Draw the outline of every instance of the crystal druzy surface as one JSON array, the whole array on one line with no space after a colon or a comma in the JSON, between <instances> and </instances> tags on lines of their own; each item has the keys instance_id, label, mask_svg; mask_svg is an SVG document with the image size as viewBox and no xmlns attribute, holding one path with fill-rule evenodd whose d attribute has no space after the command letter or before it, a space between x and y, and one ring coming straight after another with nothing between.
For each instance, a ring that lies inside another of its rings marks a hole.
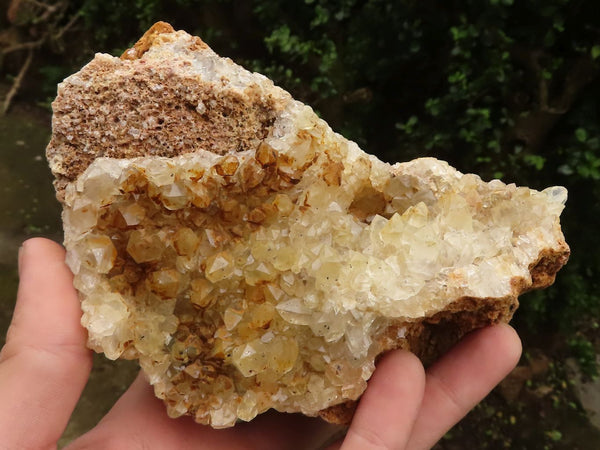
<instances>
[{"instance_id":1,"label":"crystal druzy surface","mask_svg":"<svg viewBox=\"0 0 600 450\"><path fill-rule=\"evenodd\" d=\"M152 29L122 60L99 54L88 66L62 83L54 108L54 134L47 153L64 210L65 247L80 297L91 348L111 358L138 359L158 397L163 399L172 418L189 413L200 423L224 428L273 408L342 422L348 419L343 410L362 395L379 354L392 348L407 348L427 361L471 329L511 318L521 291L549 285L569 254L558 223L566 198L565 188L553 187L540 192L460 173L444 162L430 158L392 165L381 162L331 130L310 108L296 101L261 75L251 73L216 55L198 39L162 26ZM113 98L115 107L102 109Z\"/></svg>"}]
</instances>

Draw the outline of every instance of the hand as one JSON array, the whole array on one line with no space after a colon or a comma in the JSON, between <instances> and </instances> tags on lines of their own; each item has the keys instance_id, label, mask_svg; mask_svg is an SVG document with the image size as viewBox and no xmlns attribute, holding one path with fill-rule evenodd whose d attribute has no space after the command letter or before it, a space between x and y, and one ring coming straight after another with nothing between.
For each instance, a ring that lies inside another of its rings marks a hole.
<instances>
[{"instance_id":1,"label":"hand","mask_svg":"<svg viewBox=\"0 0 600 450\"><path fill-rule=\"evenodd\" d=\"M59 245L44 239L33 239L24 243L19 256L20 283L15 311L0 358L0 449L40 449L55 448L91 371L91 352L85 347L86 333L79 323L81 313L77 295L72 285L72 275L64 263L64 251ZM380 361L343 440L332 445L329 449L426 449L431 447L502 379L517 363L521 350L520 341L513 329L506 325L497 325L472 333L426 372L415 355L402 351L391 351ZM162 402L154 397L151 387L139 375L134 383L96 427L72 443L68 449L111 449L136 448L159 449L314 449L327 440L336 429L320 420L293 414L265 413L249 423L241 423L230 429L218 430L196 424L191 418L168 419Z\"/></svg>"}]
</instances>

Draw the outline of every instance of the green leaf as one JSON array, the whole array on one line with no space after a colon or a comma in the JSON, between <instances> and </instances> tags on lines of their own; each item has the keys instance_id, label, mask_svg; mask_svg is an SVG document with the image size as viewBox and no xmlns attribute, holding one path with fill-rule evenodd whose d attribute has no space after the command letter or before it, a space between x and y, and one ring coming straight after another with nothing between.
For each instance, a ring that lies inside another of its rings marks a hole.
<instances>
[{"instance_id":1,"label":"green leaf","mask_svg":"<svg viewBox=\"0 0 600 450\"><path fill-rule=\"evenodd\" d=\"M396 124L396 128L403 131L407 134L411 134L415 131L415 127L418 123L418 117L417 117L413 115L408 119L406 123L398 123Z\"/></svg>"},{"instance_id":2,"label":"green leaf","mask_svg":"<svg viewBox=\"0 0 600 450\"><path fill-rule=\"evenodd\" d=\"M554 23L553 26L557 31L562 32L565 30L564 24L564 20L561 18L556 18Z\"/></svg>"},{"instance_id":3,"label":"green leaf","mask_svg":"<svg viewBox=\"0 0 600 450\"><path fill-rule=\"evenodd\" d=\"M534 167L538 171L542 170L547 159L543 157L543 156L530 154L526 154L523 158L525 163L530 166Z\"/></svg>"},{"instance_id":4,"label":"green leaf","mask_svg":"<svg viewBox=\"0 0 600 450\"><path fill-rule=\"evenodd\" d=\"M434 117L438 116L441 112L442 107L441 106L441 102L439 98L429 98L426 102L425 107L429 114Z\"/></svg>"},{"instance_id":5,"label":"green leaf","mask_svg":"<svg viewBox=\"0 0 600 450\"><path fill-rule=\"evenodd\" d=\"M497 152L500 150L500 144L498 140L492 140L488 142L487 147L489 149L493 150Z\"/></svg>"},{"instance_id":6,"label":"green leaf","mask_svg":"<svg viewBox=\"0 0 600 450\"><path fill-rule=\"evenodd\" d=\"M448 76L448 81L453 84L456 84L466 80L466 75L465 73L460 71L456 71Z\"/></svg>"},{"instance_id":7,"label":"green leaf","mask_svg":"<svg viewBox=\"0 0 600 450\"><path fill-rule=\"evenodd\" d=\"M559 442L562 438L562 433L558 430L550 430L545 433L547 437L551 440L555 442ZM556 399L555 402L556 404Z\"/></svg>"},{"instance_id":8,"label":"green leaf","mask_svg":"<svg viewBox=\"0 0 600 450\"><path fill-rule=\"evenodd\" d=\"M575 136L578 141L584 143L587 139L587 131L583 128L579 128L575 130Z\"/></svg>"},{"instance_id":9,"label":"green leaf","mask_svg":"<svg viewBox=\"0 0 600 450\"><path fill-rule=\"evenodd\" d=\"M600 45L594 45L591 50L591 56L594 60L600 57Z\"/></svg>"},{"instance_id":10,"label":"green leaf","mask_svg":"<svg viewBox=\"0 0 600 450\"><path fill-rule=\"evenodd\" d=\"M320 5L316 5L314 12L315 12L315 16L310 25L312 29L313 28L322 25L326 24L329 20L330 14L329 10Z\"/></svg>"}]
</instances>

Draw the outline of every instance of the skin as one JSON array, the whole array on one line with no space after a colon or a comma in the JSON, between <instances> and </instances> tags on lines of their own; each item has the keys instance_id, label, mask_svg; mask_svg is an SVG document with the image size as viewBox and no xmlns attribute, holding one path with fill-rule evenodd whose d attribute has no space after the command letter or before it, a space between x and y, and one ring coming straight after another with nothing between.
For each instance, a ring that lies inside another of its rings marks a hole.
<instances>
[{"instance_id":1,"label":"skin","mask_svg":"<svg viewBox=\"0 0 600 450\"><path fill-rule=\"evenodd\" d=\"M69 269L64 263L64 250L57 244L45 239L32 239L24 243L19 254L20 283L16 307L5 345L0 354L0 449L54 449L66 425L90 373L92 362L91 351L85 347L86 332L80 325L81 312ZM517 363L521 353L520 340L511 326L500 324L471 333L426 372L414 354L395 350L382 358L361 400L352 423L343 439L331 445L328 449L357 450L427 449L432 446L497 384ZM320 420L293 414L266 413L249 423L241 423L230 429L218 430L196 424L190 418L168 419L163 403L154 397L152 389L141 375L95 428L70 444L67 449L311 449L318 448L340 430Z\"/></svg>"}]
</instances>

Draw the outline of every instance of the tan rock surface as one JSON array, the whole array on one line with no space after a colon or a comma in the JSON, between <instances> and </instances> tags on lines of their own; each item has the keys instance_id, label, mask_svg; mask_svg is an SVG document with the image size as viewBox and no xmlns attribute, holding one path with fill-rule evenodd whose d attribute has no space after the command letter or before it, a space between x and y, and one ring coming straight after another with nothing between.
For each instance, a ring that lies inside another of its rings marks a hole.
<instances>
[{"instance_id":1,"label":"tan rock surface","mask_svg":"<svg viewBox=\"0 0 600 450\"><path fill-rule=\"evenodd\" d=\"M250 73L214 53L200 40L160 22L120 59L99 53L87 66L61 83L54 105L53 136L46 152L64 209L65 244L84 312L82 323L89 331L89 347L110 357L137 359L172 417L190 413L198 422L226 428L271 408L320 416L331 422L347 422L374 369L375 359L384 351L399 347L411 350L428 364L473 328L511 320L521 292L550 285L570 253L560 230L559 217L566 199L565 188L553 187L540 192L460 173L443 162L428 157L390 166L361 151L355 144L334 133L310 108L296 101L262 75Z\"/></svg>"}]
</instances>

